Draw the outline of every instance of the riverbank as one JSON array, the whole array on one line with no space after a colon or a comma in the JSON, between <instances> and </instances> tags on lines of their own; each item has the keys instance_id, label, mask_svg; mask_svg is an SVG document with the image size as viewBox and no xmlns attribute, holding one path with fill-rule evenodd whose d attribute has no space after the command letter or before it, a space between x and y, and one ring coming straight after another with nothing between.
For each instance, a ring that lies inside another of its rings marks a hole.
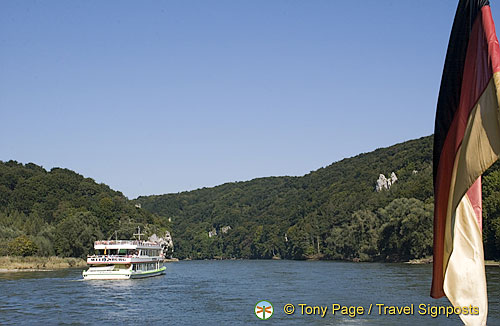
<instances>
[{"instance_id":1,"label":"riverbank","mask_svg":"<svg viewBox=\"0 0 500 326\"><path fill-rule=\"evenodd\" d=\"M55 256L49 257L42 257L30 256L26 257L10 256L2 256L0 259L0 272L29 271L39 271L59 269L75 267L82 267L86 266L86 261L80 258L69 258L71 257L64 258Z\"/></svg>"},{"instance_id":2,"label":"riverbank","mask_svg":"<svg viewBox=\"0 0 500 326\"><path fill-rule=\"evenodd\" d=\"M429 257L428 257L417 259L413 259L404 263L411 264L429 264L433 263L433 257L431 256Z\"/></svg>"}]
</instances>

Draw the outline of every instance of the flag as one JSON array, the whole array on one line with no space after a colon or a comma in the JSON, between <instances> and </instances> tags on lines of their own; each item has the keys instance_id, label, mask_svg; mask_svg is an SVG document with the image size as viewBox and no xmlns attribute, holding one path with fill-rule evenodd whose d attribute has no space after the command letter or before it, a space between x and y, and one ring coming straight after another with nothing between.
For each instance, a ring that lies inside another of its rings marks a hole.
<instances>
[{"instance_id":1,"label":"flag","mask_svg":"<svg viewBox=\"0 0 500 326\"><path fill-rule=\"evenodd\" d=\"M435 125L433 160L435 209L434 210L434 253L431 297L438 298L446 295L454 307L478 307L479 315L467 314L459 315L466 325L486 325L487 298L482 235L481 174L496 161L500 153L500 116L499 112L500 62L500 51L488 0L460 0L455 17L446 56L438 100Z\"/></svg>"}]
</instances>

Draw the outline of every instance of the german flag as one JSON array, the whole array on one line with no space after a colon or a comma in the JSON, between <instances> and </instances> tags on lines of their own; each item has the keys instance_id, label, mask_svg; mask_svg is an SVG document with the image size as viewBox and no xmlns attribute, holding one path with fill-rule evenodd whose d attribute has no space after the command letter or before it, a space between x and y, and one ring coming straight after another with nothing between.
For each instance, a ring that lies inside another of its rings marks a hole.
<instances>
[{"instance_id":1,"label":"german flag","mask_svg":"<svg viewBox=\"0 0 500 326\"><path fill-rule=\"evenodd\" d=\"M461 0L458 5L448 47L438 100L435 127L433 160L435 209L434 210L434 259L431 297L439 298L445 295L455 307L479 307L479 315L467 314L459 315L466 325L485 325L487 313L487 298L482 239L482 219L481 174L496 161L500 153L500 115L499 111L500 79L500 50L488 1L480 0Z\"/></svg>"}]
</instances>

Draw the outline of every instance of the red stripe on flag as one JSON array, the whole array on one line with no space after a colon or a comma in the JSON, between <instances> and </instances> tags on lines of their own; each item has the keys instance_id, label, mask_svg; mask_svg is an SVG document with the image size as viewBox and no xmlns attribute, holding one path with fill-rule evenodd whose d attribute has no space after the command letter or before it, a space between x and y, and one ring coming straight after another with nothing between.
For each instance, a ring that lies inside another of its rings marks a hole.
<instances>
[{"instance_id":1,"label":"red stripe on flag","mask_svg":"<svg viewBox=\"0 0 500 326\"><path fill-rule=\"evenodd\" d=\"M469 189L467 192L467 195L470 201L475 213L478 224L479 224L480 230L482 229L482 198L481 181L481 177L479 177Z\"/></svg>"},{"instance_id":2,"label":"red stripe on flag","mask_svg":"<svg viewBox=\"0 0 500 326\"><path fill-rule=\"evenodd\" d=\"M492 17L491 10L489 6L483 6L481 10L482 16L482 20L485 36L486 34L486 39L488 46L488 50L489 56L491 60L491 70L495 73L500 71L500 49L497 37L496 35L494 22Z\"/></svg>"}]
</instances>

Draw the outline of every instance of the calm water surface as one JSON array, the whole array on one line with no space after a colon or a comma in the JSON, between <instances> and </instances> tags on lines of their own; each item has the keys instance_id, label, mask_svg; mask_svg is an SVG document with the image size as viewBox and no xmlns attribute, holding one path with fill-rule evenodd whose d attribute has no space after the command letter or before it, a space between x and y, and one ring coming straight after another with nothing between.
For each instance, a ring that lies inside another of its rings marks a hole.
<instances>
[{"instance_id":1,"label":"calm water surface","mask_svg":"<svg viewBox=\"0 0 500 326\"><path fill-rule=\"evenodd\" d=\"M59 325L137 324L144 325L263 325L396 325L461 325L458 317L440 317L422 316L418 314L418 305L423 303L438 306L448 305L446 299L435 300L430 298L431 265L423 265L327 262L282 261L187 261L167 264L167 275L139 280L113 281L82 281L80 269L45 272L0 273L0 325L30 324ZM380 316L374 306L372 313L354 317L330 314L332 303L368 308L370 304L382 303L386 305L415 305L414 315L404 316ZM500 267L487 267L489 306L488 325L500 325ZM266 321L258 320L253 311L256 303L261 300L268 300L274 305L274 315ZM325 317L310 315L301 315L299 303L329 307ZM284 304L295 304L296 310L293 315L286 315L283 311Z\"/></svg>"}]
</instances>

